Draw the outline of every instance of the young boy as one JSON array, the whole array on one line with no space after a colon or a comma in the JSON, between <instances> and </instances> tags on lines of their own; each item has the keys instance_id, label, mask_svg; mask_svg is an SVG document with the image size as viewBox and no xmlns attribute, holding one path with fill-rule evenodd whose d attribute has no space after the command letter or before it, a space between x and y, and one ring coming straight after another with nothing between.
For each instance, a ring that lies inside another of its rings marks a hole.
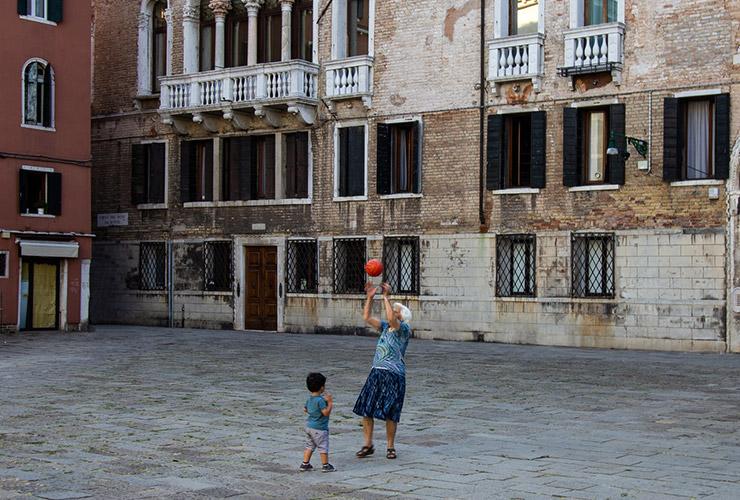
<instances>
[{"instance_id":1,"label":"young boy","mask_svg":"<svg viewBox=\"0 0 740 500\"><path fill-rule=\"evenodd\" d=\"M313 451L318 448L322 464L322 472L331 472L336 469L328 462L329 442L329 432L328 428L329 416L333 407L333 399L331 395L325 392L326 377L320 373L311 373L307 376L306 385L311 394L304 407L304 412L308 414L305 431L307 436L306 448L304 454L303 462L300 467L299 471L309 471L313 469L310 461Z\"/></svg>"}]
</instances>

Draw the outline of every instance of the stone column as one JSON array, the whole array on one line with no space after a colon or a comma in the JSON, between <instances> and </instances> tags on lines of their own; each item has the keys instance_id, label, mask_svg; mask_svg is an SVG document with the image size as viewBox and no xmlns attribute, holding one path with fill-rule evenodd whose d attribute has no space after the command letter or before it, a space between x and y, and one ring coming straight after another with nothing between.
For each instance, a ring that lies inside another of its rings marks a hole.
<instances>
[{"instance_id":1,"label":"stone column","mask_svg":"<svg viewBox=\"0 0 740 500\"><path fill-rule=\"evenodd\" d=\"M173 45L174 27L173 23L174 13L172 8L168 7L164 12L167 25L167 29L166 60L166 75L168 76L172 75L172 51Z\"/></svg>"},{"instance_id":2,"label":"stone column","mask_svg":"<svg viewBox=\"0 0 740 500\"><path fill-rule=\"evenodd\" d=\"M138 51L140 56L138 59L138 95L147 95L151 93L151 71L152 53L153 49L151 41L152 17L149 12L140 12L138 20Z\"/></svg>"},{"instance_id":3,"label":"stone column","mask_svg":"<svg viewBox=\"0 0 740 500\"><path fill-rule=\"evenodd\" d=\"M257 35L257 18L259 10L262 4L262 0L243 0L248 13L248 52L247 65L250 66L257 64L257 46L258 42Z\"/></svg>"},{"instance_id":4,"label":"stone column","mask_svg":"<svg viewBox=\"0 0 740 500\"><path fill-rule=\"evenodd\" d=\"M281 0L282 21L281 32L281 61L289 61L291 58L291 47L292 43L291 36L291 32L292 24L291 19L294 0Z\"/></svg>"},{"instance_id":5,"label":"stone column","mask_svg":"<svg viewBox=\"0 0 740 500\"><path fill-rule=\"evenodd\" d=\"M214 13L215 19L215 54L214 63L215 69L223 69L225 65L225 22L227 13L232 7L231 0L210 0L209 7Z\"/></svg>"},{"instance_id":6,"label":"stone column","mask_svg":"<svg viewBox=\"0 0 740 500\"><path fill-rule=\"evenodd\" d=\"M199 25L200 9L199 5L193 5L189 3L183 7L183 70L186 75L199 72Z\"/></svg>"}]
</instances>

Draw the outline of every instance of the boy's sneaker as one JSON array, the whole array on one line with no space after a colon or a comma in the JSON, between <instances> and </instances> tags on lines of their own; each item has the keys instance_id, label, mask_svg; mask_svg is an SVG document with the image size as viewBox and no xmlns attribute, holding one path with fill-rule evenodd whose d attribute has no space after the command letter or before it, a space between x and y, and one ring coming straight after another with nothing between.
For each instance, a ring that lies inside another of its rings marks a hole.
<instances>
[{"instance_id":1,"label":"boy's sneaker","mask_svg":"<svg viewBox=\"0 0 740 500\"><path fill-rule=\"evenodd\" d=\"M299 471L305 472L303 471L309 471L313 470L313 466L309 463L302 463L299 468Z\"/></svg>"},{"instance_id":2,"label":"boy's sneaker","mask_svg":"<svg viewBox=\"0 0 740 500\"><path fill-rule=\"evenodd\" d=\"M322 465L322 472L332 472L336 470L333 465L332 465L329 463Z\"/></svg>"}]
</instances>

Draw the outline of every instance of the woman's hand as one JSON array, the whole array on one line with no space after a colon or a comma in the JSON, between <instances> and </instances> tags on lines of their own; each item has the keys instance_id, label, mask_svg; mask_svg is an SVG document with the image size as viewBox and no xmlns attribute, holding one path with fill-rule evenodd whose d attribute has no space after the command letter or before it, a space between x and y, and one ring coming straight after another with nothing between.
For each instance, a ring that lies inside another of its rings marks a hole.
<instances>
[{"instance_id":1,"label":"woman's hand","mask_svg":"<svg viewBox=\"0 0 740 500\"><path fill-rule=\"evenodd\" d=\"M391 292L391 288L389 284L387 283L383 283L381 284L383 296L387 298L388 297L389 297Z\"/></svg>"},{"instance_id":2,"label":"woman's hand","mask_svg":"<svg viewBox=\"0 0 740 500\"><path fill-rule=\"evenodd\" d=\"M377 291L377 287L370 282L367 282L365 286L365 290L368 298L373 298Z\"/></svg>"}]
</instances>

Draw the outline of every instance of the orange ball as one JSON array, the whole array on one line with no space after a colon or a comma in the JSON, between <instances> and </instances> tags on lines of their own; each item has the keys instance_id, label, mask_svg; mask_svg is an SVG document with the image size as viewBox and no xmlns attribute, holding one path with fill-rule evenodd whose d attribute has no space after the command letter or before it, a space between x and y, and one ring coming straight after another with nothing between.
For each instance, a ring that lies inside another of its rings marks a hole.
<instances>
[{"instance_id":1,"label":"orange ball","mask_svg":"<svg viewBox=\"0 0 740 500\"><path fill-rule=\"evenodd\" d=\"M374 277L380 276L383 271L383 264L379 260L375 259L370 259L365 266L365 270L368 275Z\"/></svg>"}]
</instances>

